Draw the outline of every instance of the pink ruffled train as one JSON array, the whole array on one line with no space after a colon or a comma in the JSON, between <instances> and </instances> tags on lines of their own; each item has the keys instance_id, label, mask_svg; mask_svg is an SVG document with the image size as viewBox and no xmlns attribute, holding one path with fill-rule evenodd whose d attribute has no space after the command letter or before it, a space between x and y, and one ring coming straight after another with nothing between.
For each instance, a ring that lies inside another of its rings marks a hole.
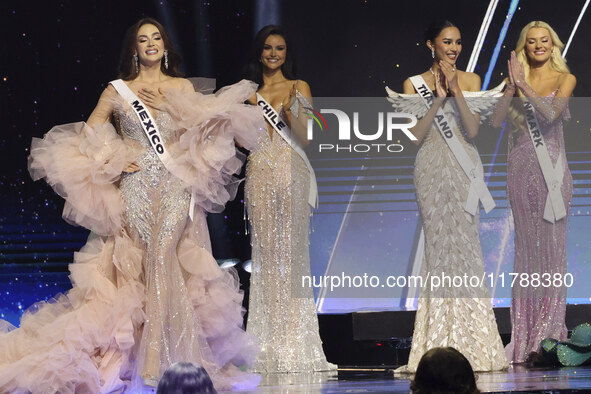
<instances>
[{"instance_id":1,"label":"pink ruffled train","mask_svg":"<svg viewBox=\"0 0 591 394\"><path fill-rule=\"evenodd\" d=\"M163 166L150 147L137 119L125 103L118 100L114 118L117 130L110 124L88 126L84 123L56 126L41 139L33 139L29 167L34 179L44 178L66 201L63 217L69 222L87 227L92 231L87 244L75 256L70 268L73 289L49 302L40 302L26 310L18 329L1 320L0 347L0 392L66 393L131 392L140 391L145 382L155 382L169 365L178 361L197 362L207 370L218 389L256 387L261 377L238 369L252 363L258 352L257 340L243 331L242 295L235 272L221 270L212 255L204 212L219 210L232 195L238 181L233 175L240 170L243 160L237 156L234 141L250 149L256 148L265 126L258 108L242 104L255 90L255 84L243 81L214 94L167 92L169 107L166 112L158 112L155 118L168 149L174 159L169 169ZM122 173L131 162L138 163L140 170L133 173ZM193 221L188 218L191 201L195 203Z\"/></svg>"}]
</instances>

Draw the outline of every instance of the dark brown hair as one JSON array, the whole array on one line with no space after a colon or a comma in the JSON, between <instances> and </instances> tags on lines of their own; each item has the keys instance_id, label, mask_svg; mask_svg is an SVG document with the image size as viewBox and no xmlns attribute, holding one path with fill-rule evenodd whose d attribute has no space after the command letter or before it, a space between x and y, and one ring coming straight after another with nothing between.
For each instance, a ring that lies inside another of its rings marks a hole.
<instances>
[{"instance_id":1,"label":"dark brown hair","mask_svg":"<svg viewBox=\"0 0 591 394\"><path fill-rule=\"evenodd\" d=\"M216 394L217 392L214 387L211 379L207 372L202 366L187 362L177 362L167 368L159 382L156 394L193 394L195 393Z\"/></svg>"},{"instance_id":2,"label":"dark brown hair","mask_svg":"<svg viewBox=\"0 0 591 394\"><path fill-rule=\"evenodd\" d=\"M480 393L477 387L473 370L469 362L464 355L452 347L439 347L428 350L422 357L418 365L414 379L411 382L410 387L413 394L476 394Z\"/></svg>"},{"instance_id":3,"label":"dark brown hair","mask_svg":"<svg viewBox=\"0 0 591 394\"><path fill-rule=\"evenodd\" d=\"M248 62L243 72L244 77L255 82L259 85L259 90L263 85L263 67L260 61L262 52L267 38L271 35L281 36L286 41L286 57L281 69L282 72L285 78L289 80L295 80L296 78L295 66L291 44L280 26L272 25L267 25L260 30L256 35L252 46L249 53Z\"/></svg>"},{"instance_id":4,"label":"dark brown hair","mask_svg":"<svg viewBox=\"0 0 591 394\"><path fill-rule=\"evenodd\" d=\"M136 49L137 41L137 34L139 30L143 25L150 24L154 25L159 31L164 43L164 46L168 53L168 70L164 64L164 56L161 65L161 71L166 75L174 77L182 77L183 75L178 69L181 62L181 57L174 49L170 38L163 25L153 18L147 17L141 19L129 28L126 33L123 42L119 65L118 69L119 73L118 78L125 80L132 80L136 78L138 74L136 70L135 63L133 56Z\"/></svg>"},{"instance_id":5,"label":"dark brown hair","mask_svg":"<svg viewBox=\"0 0 591 394\"><path fill-rule=\"evenodd\" d=\"M430 41L435 44L435 40L440 34L443 30L449 27L458 27L448 20L436 20L432 22L425 32L424 41Z\"/></svg>"}]
</instances>

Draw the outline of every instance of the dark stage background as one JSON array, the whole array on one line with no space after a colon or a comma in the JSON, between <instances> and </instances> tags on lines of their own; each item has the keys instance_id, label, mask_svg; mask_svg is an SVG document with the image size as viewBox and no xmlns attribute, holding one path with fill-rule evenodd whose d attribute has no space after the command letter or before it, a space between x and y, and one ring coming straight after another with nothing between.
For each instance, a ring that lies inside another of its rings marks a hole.
<instances>
[{"instance_id":1,"label":"dark stage background","mask_svg":"<svg viewBox=\"0 0 591 394\"><path fill-rule=\"evenodd\" d=\"M166 26L183 58L185 75L217 78L218 87L238 81L246 53L256 29L273 22L282 24L291 37L300 78L310 82L314 96L385 96L384 85L400 91L404 78L429 68L431 57L423 42L423 31L434 17L447 17L461 28L464 43L458 66L465 68L489 2L464 0L450 1L323 0L285 1L228 0L192 1L157 0L131 1L70 1L3 1L0 5L0 167L0 198L0 279L2 286L24 281L41 290L36 292L20 291L22 299L15 301L16 294L3 294L0 303L15 305L20 310L31 302L68 287L64 273L73 250L82 245L86 234L84 230L66 225L60 218L63 202L42 182L32 182L26 168L29 145L32 137L40 137L54 125L86 120L107 82L115 78L121 42L126 28L143 16L153 16ZM496 86L504 77L507 58L522 27L531 20L548 21L566 43L585 0L552 1L521 0L509 28L489 86ZM249 259L249 241L245 230L241 195L223 213L209 217L215 258ZM568 63L578 80L575 96L591 96L591 83L586 75L591 63L591 54L588 49L591 36L591 17L588 11L582 20L567 56ZM511 1L500 0L475 70L483 79ZM52 278L52 286L47 286L48 276Z\"/></svg>"}]
</instances>

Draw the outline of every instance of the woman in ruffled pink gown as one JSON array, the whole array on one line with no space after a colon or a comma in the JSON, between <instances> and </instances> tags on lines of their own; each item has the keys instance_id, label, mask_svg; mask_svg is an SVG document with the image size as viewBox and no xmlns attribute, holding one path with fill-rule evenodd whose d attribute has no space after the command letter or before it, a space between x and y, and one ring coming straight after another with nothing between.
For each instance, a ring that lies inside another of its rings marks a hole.
<instances>
[{"instance_id":1,"label":"woman in ruffled pink gown","mask_svg":"<svg viewBox=\"0 0 591 394\"><path fill-rule=\"evenodd\" d=\"M205 368L218 389L257 386L260 376L240 371L239 366L251 364L258 351L257 341L243 330L242 297L236 275L220 269L211 254L205 212L219 210L232 197L238 182L235 177L244 161L236 155L235 141L250 149L255 147L264 124L259 109L242 103L256 91L256 84L244 81L212 95L196 94L191 83L181 77L177 70L180 58L174 51L163 27L154 19L144 18L129 29L121 56L120 76L147 107L158 126L171 160L165 166L153 150L136 114L111 84L103 93L88 122L56 126L41 139L33 139L29 167L34 179L44 178L65 200L64 219L92 230L88 243L75 256L70 268L73 289L48 303L39 303L24 314L19 327L0 334L0 392L69 393L136 392L146 385L153 387L169 365L180 361L197 363Z\"/></svg>"},{"instance_id":2,"label":"woman in ruffled pink gown","mask_svg":"<svg viewBox=\"0 0 591 394\"><path fill-rule=\"evenodd\" d=\"M563 134L563 121L570 119L568 100L577 82L560 54L564 46L553 29L546 22L534 21L524 27L509 61L509 77L504 99L496 109L492 121L493 125L500 126L508 115L514 129L509 138L509 149L507 161L507 193L515 224L515 244L514 273L529 275L530 282L520 280L526 276L520 276L512 288L511 320L512 326L511 342L506 348L507 357L514 363L524 363L531 353L539 351L542 340L549 337L565 340L568 336L565 323L566 303L566 288L551 282L549 287L531 282L532 274L539 275L543 281L542 274L564 275L567 269L566 250L566 216L553 222L544 219L548 189L526 123L522 100L509 100L513 97L526 97L533 107L553 167L562 166L560 192L567 213L572 194L572 179L566 158Z\"/></svg>"}]
</instances>

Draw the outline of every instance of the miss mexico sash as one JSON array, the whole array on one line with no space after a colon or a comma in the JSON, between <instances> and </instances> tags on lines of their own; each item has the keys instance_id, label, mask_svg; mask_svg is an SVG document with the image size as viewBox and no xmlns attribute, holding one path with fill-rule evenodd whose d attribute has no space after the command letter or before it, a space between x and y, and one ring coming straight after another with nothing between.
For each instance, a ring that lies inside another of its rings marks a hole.
<instances>
[{"instance_id":1,"label":"miss mexico sash","mask_svg":"<svg viewBox=\"0 0 591 394\"><path fill-rule=\"evenodd\" d=\"M273 128L290 146L303 160L309 172L310 178L310 185L308 202L313 208L317 208L318 204L318 195L317 184L315 174L313 169L304 151L291 136L293 134L287 124L275 110L259 93L256 94L257 100L257 105L262 107L265 118Z\"/></svg>"},{"instance_id":2,"label":"miss mexico sash","mask_svg":"<svg viewBox=\"0 0 591 394\"><path fill-rule=\"evenodd\" d=\"M448 125L451 125L441 107L437 109L434 121L441 135L468 178L470 182L469 194L464 209L473 216L477 213L479 199L482 203L486 214L495 207L495 203L491 195L484 182L482 171L474 164L462 145L455 133ZM422 76L418 75L410 78L415 89L426 105L429 109L434 99L434 94L427 85Z\"/></svg>"},{"instance_id":3,"label":"miss mexico sash","mask_svg":"<svg viewBox=\"0 0 591 394\"><path fill-rule=\"evenodd\" d=\"M146 107L147 107L127 85L121 78L110 82L121 96L126 100L138 118L142 128L154 151L167 170L173 174L170 168L172 159L170 155L167 151L164 144L164 140L159 131L157 124L151 114ZM194 213L195 193L192 191L189 212L189 216L193 221Z\"/></svg>"}]
</instances>

